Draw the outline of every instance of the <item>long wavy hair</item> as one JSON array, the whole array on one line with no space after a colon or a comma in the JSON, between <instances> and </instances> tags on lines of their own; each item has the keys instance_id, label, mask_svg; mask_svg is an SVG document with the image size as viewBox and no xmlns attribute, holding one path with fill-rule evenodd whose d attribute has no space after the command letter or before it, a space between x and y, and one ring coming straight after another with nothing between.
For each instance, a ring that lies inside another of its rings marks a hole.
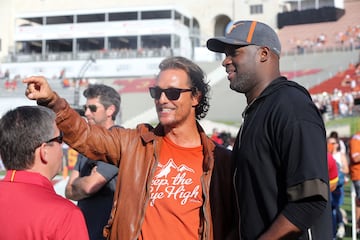
<instances>
[{"instance_id":1,"label":"long wavy hair","mask_svg":"<svg viewBox=\"0 0 360 240\"><path fill-rule=\"evenodd\" d=\"M196 64L190 60L186 58L178 56L166 58L159 64L160 72L169 69L181 69L185 71L189 77L191 86L193 88L196 90L191 94L195 95L200 92L200 96L199 103L195 108L196 119L200 120L200 119L205 117L208 111L210 106L209 102L209 98L210 86L206 80L206 76L203 70Z\"/></svg>"}]
</instances>

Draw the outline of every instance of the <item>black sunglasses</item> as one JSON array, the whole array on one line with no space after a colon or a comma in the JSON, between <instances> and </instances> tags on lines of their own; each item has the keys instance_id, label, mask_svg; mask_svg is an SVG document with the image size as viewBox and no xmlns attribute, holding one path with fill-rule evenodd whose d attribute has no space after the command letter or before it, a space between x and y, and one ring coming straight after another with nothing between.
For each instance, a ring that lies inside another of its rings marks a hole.
<instances>
[{"instance_id":1,"label":"black sunglasses","mask_svg":"<svg viewBox=\"0 0 360 240\"><path fill-rule=\"evenodd\" d=\"M58 142L60 144L64 143L63 142L63 133L64 132L60 131L59 136L53 138L45 142L45 143Z\"/></svg>"},{"instance_id":2,"label":"black sunglasses","mask_svg":"<svg viewBox=\"0 0 360 240\"><path fill-rule=\"evenodd\" d=\"M164 92L166 96L169 100L175 100L179 99L181 93L193 91L193 89L189 89L171 88L163 89L159 87L150 87L149 89L151 97L154 99L159 100L161 96L162 92Z\"/></svg>"},{"instance_id":3,"label":"black sunglasses","mask_svg":"<svg viewBox=\"0 0 360 240\"><path fill-rule=\"evenodd\" d=\"M47 144L53 142L59 142L57 143L62 144L63 142L63 133L64 132L60 131L59 136L52 138L44 142L39 144L40 145L37 145L35 149L39 147L44 143Z\"/></svg>"},{"instance_id":4,"label":"black sunglasses","mask_svg":"<svg viewBox=\"0 0 360 240\"><path fill-rule=\"evenodd\" d=\"M93 111L93 113L97 111L97 106L95 105L85 105L83 106L85 113L88 107L92 113Z\"/></svg>"}]
</instances>

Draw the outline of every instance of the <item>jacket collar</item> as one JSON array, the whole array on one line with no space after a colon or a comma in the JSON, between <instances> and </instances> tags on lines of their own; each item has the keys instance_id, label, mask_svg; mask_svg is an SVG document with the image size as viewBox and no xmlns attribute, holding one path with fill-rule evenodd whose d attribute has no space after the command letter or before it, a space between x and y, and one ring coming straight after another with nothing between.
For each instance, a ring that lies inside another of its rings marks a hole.
<instances>
[{"instance_id":1,"label":"jacket collar","mask_svg":"<svg viewBox=\"0 0 360 240\"><path fill-rule=\"evenodd\" d=\"M141 124L137 126L137 128L140 132L141 138L144 140L142 141L148 142L153 141L156 137L161 137L165 136L164 127L159 123L155 128L149 124ZM206 135L206 134L200 124L196 120L197 129L201 136Z\"/></svg>"},{"instance_id":2,"label":"jacket collar","mask_svg":"<svg viewBox=\"0 0 360 240\"><path fill-rule=\"evenodd\" d=\"M244 110L242 115L245 116L253 107L257 105L256 103L260 102L263 99L272 94L276 92L281 88L285 86L289 86L294 87L305 93L309 98L311 98L310 94L308 92L304 87L293 81L289 80L285 77L284 76L280 76L272 81L263 91L258 97L254 99L254 101L249 104Z\"/></svg>"},{"instance_id":3,"label":"jacket collar","mask_svg":"<svg viewBox=\"0 0 360 240\"><path fill-rule=\"evenodd\" d=\"M210 162L213 162L211 158L212 158L213 154L211 153L214 151L215 147L215 143L208 138L208 137L201 126L197 120L196 122L197 128L200 135L201 141L201 143L203 147L204 158L203 167L204 171L208 171L211 167L210 166ZM159 123L155 128L149 124L141 124L136 127L140 131L140 135L143 141L146 143L150 142L155 140L156 138L165 136L164 129L164 127Z\"/></svg>"}]
</instances>

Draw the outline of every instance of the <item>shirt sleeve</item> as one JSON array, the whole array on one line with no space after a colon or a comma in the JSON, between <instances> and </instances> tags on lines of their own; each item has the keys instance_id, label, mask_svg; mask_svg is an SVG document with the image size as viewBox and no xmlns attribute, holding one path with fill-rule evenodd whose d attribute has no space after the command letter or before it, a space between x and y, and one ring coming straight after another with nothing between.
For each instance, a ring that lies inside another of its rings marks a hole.
<instances>
[{"instance_id":1,"label":"shirt sleeve","mask_svg":"<svg viewBox=\"0 0 360 240\"><path fill-rule=\"evenodd\" d=\"M285 167L287 188L288 188L289 201L296 201L315 196L321 196L324 200L329 200L328 189L328 181L329 183L327 160L326 140L325 131L319 122L301 119L294 122L284 130L283 141L280 142L281 147L289 151L281 151L285 154L281 158Z\"/></svg>"},{"instance_id":2,"label":"shirt sleeve","mask_svg":"<svg viewBox=\"0 0 360 240\"><path fill-rule=\"evenodd\" d=\"M115 177L118 173L118 168L115 166L114 165L99 161L97 161L97 172L99 173L108 181Z\"/></svg>"},{"instance_id":3,"label":"shirt sleeve","mask_svg":"<svg viewBox=\"0 0 360 240\"><path fill-rule=\"evenodd\" d=\"M76 208L68 214L64 220L64 222L60 232L64 234L63 235L57 239L72 240L76 239L83 240L88 240L89 238L88 232L84 217L80 209Z\"/></svg>"},{"instance_id":4,"label":"shirt sleeve","mask_svg":"<svg viewBox=\"0 0 360 240\"><path fill-rule=\"evenodd\" d=\"M304 232L304 231L312 226L318 217L318 216L322 214L326 207L326 201L322 200L318 198L319 199L314 199L311 201L307 201L295 203L289 203L282 212L286 218Z\"/></svg>"},{"instance_id":5,"label":"shirt sleeve","mask_svg":"<svg viewBox=\"0 0 360 240\"><path fill-rule=\"evenodd\" d=\"M350 159L352 159L356 157L360 154L360 135L356 134L351 138L351 139L349 143L350 153Z\"/></svg>"},{"instance_id":6,"label":"shirt sleeve","mask_svg":"<svg viewBox=\"0 0 360 240\"><path fill-rule=\"evenodd\" d=\"M80 172L80 171L82 167L81 164L82 166L82 160L81 160L83 156L80 154L78 154L76 164L75 162L74 170L76 170Z\"/></svg>"}]
</instances>

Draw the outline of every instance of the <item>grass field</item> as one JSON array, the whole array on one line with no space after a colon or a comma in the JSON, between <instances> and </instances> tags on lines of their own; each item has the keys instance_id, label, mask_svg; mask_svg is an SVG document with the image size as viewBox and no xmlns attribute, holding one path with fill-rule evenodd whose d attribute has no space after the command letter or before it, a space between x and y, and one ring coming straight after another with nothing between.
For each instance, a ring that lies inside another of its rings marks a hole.
<instances>
[{"instance_id":1,"label":"grass field","mask_svg":"<svg viewBox=\"0 0 360 240\"><path fill-rule=\"evenodd\" d=\"M346 126L350 126L350 136L346 136L349 137L358 131L360 131L360 118L359 116L355 116L353 117L346 117L328 121L325 123L326 127Z\"/></svg>"},{"instance_id":2,"label":"grass field","mask_svg":"<svg viewBox=\"0 0 360 240\"><path fill-rule=\"evenodd\" d=\"M346 234L343 240L352 240L352 221L351 196L350 187L351 189L351 182L348 182L345 186L345 196L344 203L342 207L346 212L347 214L348 223L347 223L345 228L346 230Z\"/></svg>"}]
</instances>

